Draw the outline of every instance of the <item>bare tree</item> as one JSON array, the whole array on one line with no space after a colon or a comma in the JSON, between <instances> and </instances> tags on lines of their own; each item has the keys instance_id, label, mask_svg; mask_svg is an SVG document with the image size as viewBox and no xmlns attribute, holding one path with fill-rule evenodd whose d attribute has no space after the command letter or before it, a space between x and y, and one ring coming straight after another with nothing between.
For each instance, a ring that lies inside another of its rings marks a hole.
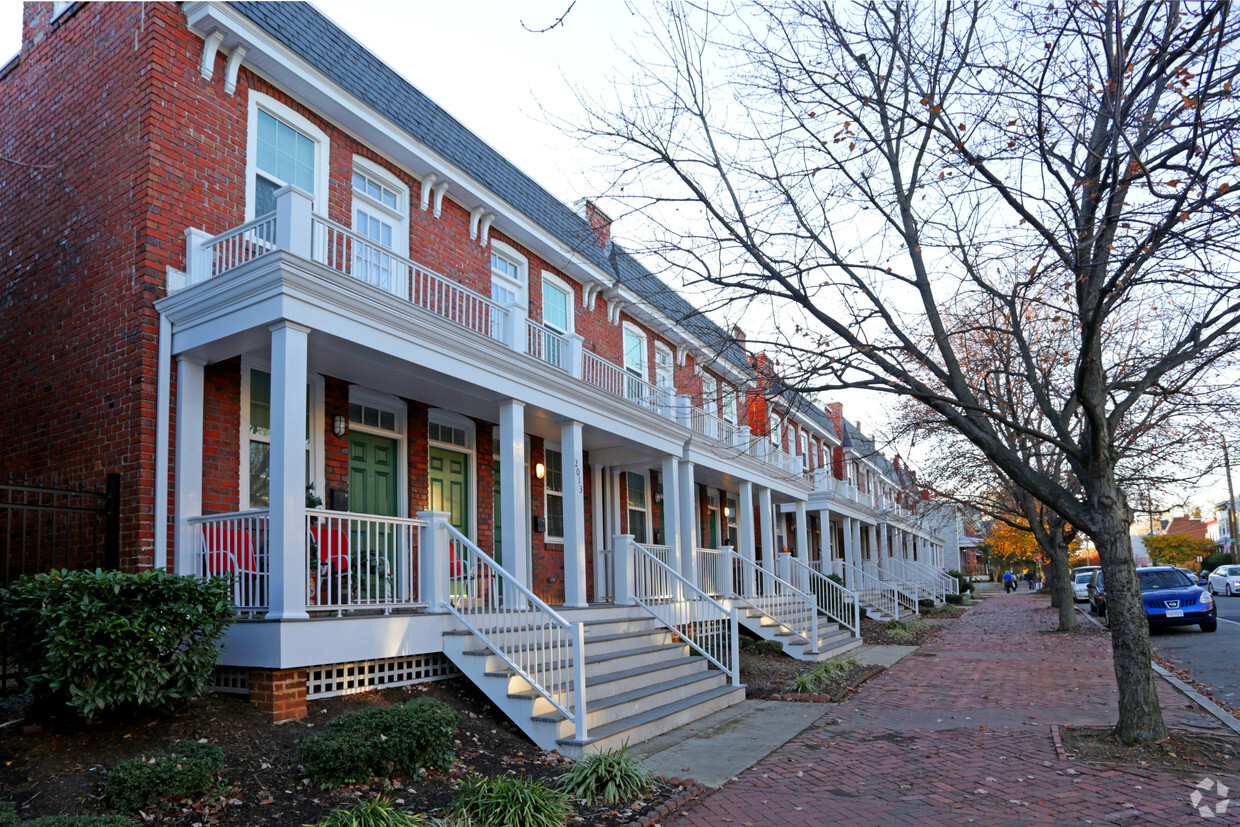
<instances>
[{"instance_id":1,"label":"bare tree","mask_svg":"<svg viewBox=\"0 0 1240 827\"><path fill-rule=\"evenodd\" d=\"M1232 87L1237 75L1236 26L1227 3L1105 2L1038 5L859 3L847 7L790 0L731 7L724 14L673 4L659 23L667 61L639 68L631 100L594 108L586 132L628 164L619 186L658 228L651 248L687 279L720 289L712 300L774 310L766 342L780 353L780 375L788 386L807 391L859 387L910 396L936 412L1012 481L1094 540L1107 575L1119 700L1117 736L1144 743L1166 737L1151 667L1148 633L1127 534L1133 516L1118 470L1117 433L1142 400L1184 393L1235 355L1240 317L1235 180L1240 122ZM978 399L944 312L984 300L1006 309L1020 368L1040 412L1034 427L1010 418L1003 405ZM1039 323L1059 323L1058 352L1069 361L1066 383L1053 396L1039 392L1047 349L1025 336L1030 302ZM1062 455L1079 489L1043 472L1000 438L1004 427Z\"/></svg>"}]
</instances>

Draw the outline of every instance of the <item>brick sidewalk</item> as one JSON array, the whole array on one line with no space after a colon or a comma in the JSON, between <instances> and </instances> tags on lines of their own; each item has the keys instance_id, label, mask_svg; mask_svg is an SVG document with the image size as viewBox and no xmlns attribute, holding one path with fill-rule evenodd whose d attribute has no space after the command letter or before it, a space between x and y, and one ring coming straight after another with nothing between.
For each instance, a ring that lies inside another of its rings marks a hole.
<instances>
[{"instance_id":1,"label":"brick sidewalk","mask_svg":"<svg viewBox=\"0 0 1240 827\"><path fill-rule=\"evenodd\" d=\"M1053 633L1057 618L1044 597L998 594L986 600L929 643L869 683L850 700L695 807L673 825L941 825L971 823L1001 825L1114 823L1171 825L1240 823L1240 799L1223 818L1203 819L1189 803L1194 783L1151 768L1121 768L1058 758L1050 725L1114 725L1117 699L1107 636L1069 636ZM1160 695L1167 725L1184 729L1201 715L1197 707L1160 679ZM1240 777L1224 777L1227 786L1240 792Z\"/></svg>"}]
</instances>

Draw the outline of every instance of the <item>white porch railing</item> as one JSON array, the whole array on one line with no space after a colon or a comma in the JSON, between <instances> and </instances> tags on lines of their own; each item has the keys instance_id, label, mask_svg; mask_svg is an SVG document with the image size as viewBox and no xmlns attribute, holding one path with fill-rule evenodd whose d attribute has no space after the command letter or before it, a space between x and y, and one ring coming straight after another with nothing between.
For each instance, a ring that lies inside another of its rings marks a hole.
<instances>
[{"instance_id":1,"label":"white porch railing","mask_svg":"<svg viewBox=\"0 0 1240 827\"><path fill-rule=\"evenodd\" d=\"M790 564L793 574L789 579L796 583L804 583L802 590L807 591L815 597L818 609L832 620L851 630L854 636L860 636L860 619L859 602L857 593L834 581L817 569L794 556L790 556Z\"/></svg>"},{"instance_id":2,"label":"white porch railing","mask_svg":"<svg viewBox=\"0 0 1240 827\"><path fill-rule=\"evenodd\" d=\"M669 392L603 359L596 354L588 351L583 353L582 379L587 382L611 394L625 399L670 419L675 417Z\"/></svg>"},{"instance_id":3,"label":"white porch railing","mask_svg":"<svg viewBox=\"0 0 1240 827\"><path fill-rule=\"evenodd\" d=\"M544 362L567 372L571 372L569 342L567 337L546 327L542 324L532 319L527 319L527 339L526 346L528 354Z\"/></svg>"},{"instance_id":4,"label":"white porch railing","mask_svg":"<svg viewBox=\"0 0 1240 827\"><path fill-rule=\"evenodd\" d=\"M943 571L922 562L892 557L893 569L897 576L907 580L927 583L935 590L937 597L942 603L945 599L945 594L959 594L959 585L957 580Z\"/></svg>"},{"instance_id":5,"label":"white porch railing","mask_svg":"<svg viewBox=\"0 0 1240 827\"><path fill-rule=\"evenodd\" d=\"M728 675L732 685L740 685L738 623L736 610L729 610L682 576L645 547L620 534L616 539L618 560L631 555L631 594L624 595L646 610L669 630L680 637L692 648ZM628 544L627 549L620 546L621 538Z\"/></svg>"},{"instance_id":6,"label":"white porch railing","mask_svg":"<svg viewBox=\"0 0 1240 827\"><path fill-rule=\"evenodd\" d=\"M932 584L921 581L908 580L898 575L890 568L880 568L876 566L872 573L879 577L882 581L893 583L902 591L913 596L915 600L927 599L938 603L943 602Z\"/></svg>"},{"instance_id":7,"label":"white porch railing","mask_svg":"<svg viewBox=\"0 0 1240 827\"><path fill-rule=\"evenodd\" d=\"M721 549L705 548L698 548L694 550L695 556L695 566L701 590L713 598L726 597L730 589L731 579L727 567L731 565L730 554L726 551Z\"/></svg>"},{"instance_id":8,"label":"white porch railing","mask_svg":"<svg viewBox=\"0 0 1240 827\"><path fill-rule=\"evenodd\" d=\"M391 293L439 316L481 334L497 340L502 339L509 311L506 307L427 268L341 225L320 216L313 216L311 248L313 259L330 268Z\"/></svg>"},{"instance_id":9,"label":"white porch railing","mask_svg":"<svg viewBox=\"0 0 1240 827\"><path fill-rule=\"evenodd\" d=\"M210 239L204 246L205 255L202 262L207 270L206 278L212 278L242 265L276 249L276 214L272 212L249 221Z\"/></svg>"},{"instance_id":10,"label":"white porch railing","mask_svg":"<svg viewBox=\"0 0 1240 827\"><path fill-rule=\"evenodd\" d=\"M306 533L308 571L306 601L308 610L328 610L381 609L385 611L419 606L414 588L414 574L417 567L418 529L426 525L425 520L324 511L307 512L307 528Z\"/></svg>"},{"instance_id":11,"label":"white porch railing","mask_svg":"<svg viewBox=\"0 0 1240 827\"><path fill-rule=\"evenodd\" d=\"M455 616L483 643L574 725L576 740L587 741L584 627L581 623L570 623L460 532L445 522L449 547L449 595L444 607Z\"/></svg>"},{"instance_id":12,"label":"white porch railing","mask_svg":"<svg viewBox=\"0 0 1240 827\"><path fill-rule=\"evenodd\" d=\"M803 641L807 646L806 652L814 653L818 652L818 614L816 598L797 588L768 569L734 551L731 555L734 565L740 569L740 576L734 579L733 593L757 610Z\"/></svg>"},{"instance_id":13,"label":"white porch railing","mask_svg":"<svg viewBox=\"0 0 1240 827\"><path fill-rule=\"evenodd\" d=\"M239 613L254 614L268 611L269 605L269 510L262 509L188 518L187 523L196 527L199 544L196 554L195 572L204 577L223 575L232 577L233 599Z\"/></svg>"},{"instance_id":14,"label":"white porch railing","mask_svg":"<svg viewBox=\"0 0 1240 827\"><path fill-rule=\"evenodd\" d=\"M729 446L736 446L739 442L740 426L695 406L688 410L688 425L695 432L721 442Z\"/></svg>"},{"instance_id":15,"label":"white porch railing","mask_svg":"<svg viewBox=\"0 0 1240 827\"><path fill-rule=\"evenodd\" d=\"M895 583L884 581L860 568L841 561L837 561L842 575L848 587L880 611L894 618L898 617L900 608L904 607L915 613L919 613L916 598L900 589Z\"/></svg>"}]
</instances>

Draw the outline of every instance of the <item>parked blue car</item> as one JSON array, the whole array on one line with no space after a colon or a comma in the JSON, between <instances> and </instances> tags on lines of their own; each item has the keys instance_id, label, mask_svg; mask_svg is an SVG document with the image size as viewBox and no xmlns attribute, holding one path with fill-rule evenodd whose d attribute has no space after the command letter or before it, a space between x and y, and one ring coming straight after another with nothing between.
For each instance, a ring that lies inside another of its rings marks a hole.
<instances>
[{"instance_id":1,"label":"parked blue car","mask_svg":"<svg viewBox=\"0 0 1240 827\"><path fill-rule=\"evenodd\" d=\"M1137 569L1146 616L1151 628L1159 626L1198 625L1203 632L1214 632L1217 628L1216 606L1213 598L1207 590L1200 587L1190 575L1179 569L1168 566L1150 566ZM1107 618L1106 595L1104 578L1100 570L1090 584L1099 614Z\"/></svg>"}]
</instances>

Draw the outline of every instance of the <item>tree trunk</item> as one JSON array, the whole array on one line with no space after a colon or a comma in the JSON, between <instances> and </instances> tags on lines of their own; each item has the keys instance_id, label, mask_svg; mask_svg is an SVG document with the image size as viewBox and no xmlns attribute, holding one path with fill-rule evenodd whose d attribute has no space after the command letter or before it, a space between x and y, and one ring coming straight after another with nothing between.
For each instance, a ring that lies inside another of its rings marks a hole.
<instances>
[{"instance_id":1,"label":"tree trunk","mask_svg":"<svg viewBox=\"0 0 1240 827\"><path fill-rule=\"evenodd\" d=\"M1151 660L1148 625L1141 596L1128 530L1129 522L1122 496L1116 488L1105 489L1102 494L1089 497L1095 506L1096 520L1089 533L1097 546L1103 571L1107 610L1105 621L1111 630L1114 667L1119 693L1118 722L1113 734L1128 743L1150 743L1165 740L1169 734L1162 717Z\"/></svg>"},{"instance_id":2,"label":"tree trunk","mask_svg":"<svg viewBox=\"0 0 1240 827\"><path fill-rule=\"evenodd\" d=\"M1062 526L1058 521L1052 521L1050 533L1051 542L1050 557L1052 561L1052 580L1051 584L1053 604L1058 610L1059 624L1058 631L1065 632L1076 631L1079 627L1078 623L1066 542Z\"/></svg>"}]
</instances>

